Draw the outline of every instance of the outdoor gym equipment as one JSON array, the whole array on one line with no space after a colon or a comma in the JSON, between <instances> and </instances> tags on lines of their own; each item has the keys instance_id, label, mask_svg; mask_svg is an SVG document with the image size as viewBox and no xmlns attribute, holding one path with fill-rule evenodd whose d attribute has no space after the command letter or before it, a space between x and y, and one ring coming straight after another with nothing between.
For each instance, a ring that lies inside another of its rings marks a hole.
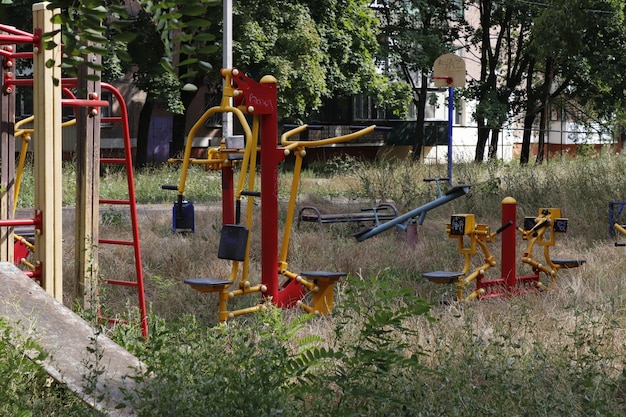
<instances>
[{"instance_id":1,"label":"outdoor gym equipment","mask_svg":"<svg viewBox=\"0 0 626 417\"><path fill-rule=\"evenodd\" d=\"M399 226L405 230L407 222L413 222L417 217L417 224L422 225L425 219L427 212L446 203L464 195L468 193L471 185L466 184L455 185L443 194L440 185L440 180L450 180L447 178L428 178L424 181L435 181L437 186L438 196L432 201L414 209L387 222L382 224L376 225L368 229L365 229L355 234L357 241L361 242L367 239L385 231L395 226Z\"/></svg>"},{"instance_id":2,"label":"outdoor gym equipment","mask_svg":"<svg viewBox=\"0 0 626 417\"><path fill-rule=\"evenodd\" d=\"M306 130L308 126L300 126L282 135L279 147L277 143L278 132L276 78L266 75L258 83L234 68L221 70L225 85L220 105L208 109L198 120L189 132L182 159L170 159L169 163L182 163L179 185L163 185L164 189L176 190L178 194L173 209L173 230L192 231L195 225L192 219L194 207L184 197L186 177L191 164L204 165L206 169L222 171L222 226L217 257L232 261L230 277L223 278L203 277L186 279L185 283L199 292L219 292L218 319L223 321L262 309L266 301L282 308L289 308L297 306L310 313L325 314L333 309L333 284L346 274L342 272L320 271L306 271L297 273L290 270L286 261L302 164L307 148L349 141L373 131L376 126L370 126L352 133L332 138L309 141L293 141L289 138ZM191 158L192 142L199 128L213 113L234 113L244 132L244 136L223 138L219 146L209 148L206 159ZM282 241L279 243L278 216L278 167L292 152L295 156L294 177L291 189ZM251 232L254 228L254 198L261 198L261 282L253 286L249 279L250 243ZM228 310L228 301L235 297L253 293L262 293L261 303L247 308ZM233 170L234 164L241 164L239 179L235 188ZM257 158L260 162L260 189L256 190ZM302 301L307 293L313 294L311 304ZM242 201L245 197L247 203L243 214ZM252 117L252 126L247 122L246 115ZM279 284L279 274L286 279Z\"/></svg>"},{"instance_id":3,"label":"outdoor gym equipment","mask_svg":"<svg viewBox=\"0 0 626 417\"><path fill-rule=\"evenodd\" d=\"M623 211L626 206L626 201L614 201L609 203L609 216L608 220L609 228L609 235L615 239L614 245L617 247L622 247L626 246L626 242L618 240L618 238L626 236L626 224L624 224L619 221Z\"/></svg>"},{"instance_id":4,"label":"outdoor gym equipment","mask_svg":"<svg viewBox=\"0 0 626 417\"><path fill-rule=\"evenodd\" d=\"M391 220L397 217L398 213L396 207L391 203L381 203L374 207L364 208L359 212L343 213L322 213L316 206L305 206L301 208L298 215L297 226L299 228L301 222L315 222L320 226L323 224L328 224L348 222L355 222L359 223L366 222L372 222L376 225L380 225L383 222Z\"/></svg>"},{"instance_id":5,"label":"outdoor gym equipment","mask_svg":"<svg viewBox=\"0 0 626 417\"><path fill-rule=\"evenodd\" d=\"M525 217L523 227L510 227L516 224L516 200L508 196L502 202L502 226L495 232L490 231L489 226L475 223L474 214L454 214L447 228L449 238L458 240L458 252L464 255L464 266L462 271L437 271L424 273L423 276L432 282L440 284L453 283L457 288L457 302L486 298L493 298L551 289L555 289L557 273L562 268L574 268L584 264L585 260L561 258L551 258L550 249L555 246L557 234L566 233L568 223L567 219L561 217L560 208L539 208L537 217ZM502 234L501 277L494 279L485 279L485 272L497 264L490 252L487 244L493 243L497 234ZM531 267L532 274L524 276L517 276L516 265L516 230L521 234L522 239L528 243L521 259L522 263ZM483 252L483 264L472 267L472 256L476 254L479 247ZM536 260L533 253L536 247L543 248L543 261ZM468 285L475 281L475 288L468 293ZM547 278L548 283L541 282L542 274Z\"/></svg>"}]
</instances>

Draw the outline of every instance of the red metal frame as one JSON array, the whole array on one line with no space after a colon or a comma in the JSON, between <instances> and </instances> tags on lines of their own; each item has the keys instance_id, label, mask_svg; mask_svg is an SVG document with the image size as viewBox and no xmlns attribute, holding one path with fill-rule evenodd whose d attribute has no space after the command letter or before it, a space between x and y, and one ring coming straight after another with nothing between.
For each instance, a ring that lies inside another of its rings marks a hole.
<instances>
[{"instance_id":1,"label":"red metal frame","mask_svg":"<svg viewBox=\"0 0 626 417\"><path fill-rule=\"evenodd\" d=\"M540 274L537 270L534 274L523 276L517 276L516 268L517 266L516 249L517 243L517 232L516 227L509 227L502 231L501 250L501 277L493 279L485 279L482 277L476 278L476 290L484 289L484 293L480 297L481 299L488 298L495 298L510 295L516 295L538 291L538 284L540 280ZM517 205L515 199L508 197L502 201L502 225L509 224L516 225Z\"/></svg>"},{"instance_id":2,"label":"red metal frame","mask_svg":"<svg viewBox=\"0 0 626 417\"><path fill-rule=\"evenodd\" d=\"M277 86L275 78L267 75L258 82L251 79L239 71L233 71L233 84L242 93L235 98L236 105L246 113L259 116L260 126L260 139L261 231L263 244L261 248L261 265L262 283L267 289L263 294L263 299L283 308L293 308L306 292L302 285L292 279L283 286L279 286L279 266L278 262L279 246L278 213L278 166L286 157L283 149L278 146ZM225 201L232 202L232 170L222 171L223 207L223 221L227 223L234 219L232 204Z\"/></svg>"},{"instance_id":3,"label":"red metal frame","mask_svg":"<svg viewBox=\"0 0 626 417\"><path fill-rule=\"evenodd\" d=\"M132 241L110 240L100 239L99 243L107 243L127 245L132 245L134 250L136 281L135 283L122 283L116 280L105 280L111 284L118 284L136 286L138 295L138 301L140 312L140 326L144 337L148 336L147 310L146 306L144 280L141 253L137 209L132 161L132 151L130 137L127 108L123 97L119 91L111 85L106 83L101 83L101 88L112 93L119 105L120 113L119 117L103 117L101 122L114 122L121 123L123 133L124 147L124 156L123 160L112 158L102 158L100 163L123 163L125 167L128 189L128 200L107 200L101 199L99 202L109 204L128 204L130 211L132 231Z\"/></svg>"}]
</instances>

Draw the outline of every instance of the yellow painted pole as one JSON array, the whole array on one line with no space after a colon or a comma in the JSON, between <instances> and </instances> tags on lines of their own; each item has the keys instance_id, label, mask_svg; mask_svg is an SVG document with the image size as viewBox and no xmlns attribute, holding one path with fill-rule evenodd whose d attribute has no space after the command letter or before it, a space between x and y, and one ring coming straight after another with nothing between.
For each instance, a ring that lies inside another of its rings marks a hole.
<instances>
[{"instance_id":1,"label":"yellow painted pole","mask_svg":"<svg viewBox=\"0 0 626 417\"><path fill-rule=\"evenodd\" d=\"M21 186L22 177L26 159L29 144L31 140L31 136L33 132L32 129L21 129L22 124L32 123L35 117L31 115L15 124L15 137L21 137L22 142L20 151L20 155L18 165L16 169L14 194L13 213L16 211L18 203L19 193Z\"/></svg>"},{"instance_id":2,"label":"yellow painted pole","mask_svg":"<svg viewBox=\"0 0 626 417\"><path fill-rule=\"evenodd\" d=\"M44 42L40 41L34 45L33 68L34 81L33 86L34 116L35 114L34 129L37 136L34 141L35 214L41 216L41 227L35 237L36 254L36 263L40 263L42 272L42 285L46 292L55 297L59 302L63 302L62 257L62 173L61 94L61 36L59 31L50 40L57 45L47 50ZM40 38L59 29L59 25L51 23L53 15L60 13L60 9L47 10L48 2L33 4L33 33Z\"/></svg>"},{"instance_id":3,"label":"yellow painted pole","mask_svg":"<svg viewBox=\"0 0 626 417\"><path fill-rule=\"evenodd\" d=\"M279 259L280 263L286 265L287 256L289 248L290 237L295 210L297 196L300 180L304 154L306 153L304 149L294 149L295 157L295 162L293 172L293 178L292 183L286 216L280 257Z\"/></svg>"},{"instance_id":4,"label":"yellow painted pole","mask_svg":"<svg viewBox=\"0 0 626 417\"><path fill-rule=\"evenodd\" d=\"M253 124L251 137L247 140L238 187L235 194L237 200L241 200L241 195L245 182L246 174L248 177L248 187L250 191L254 191L256 174L257 153L260 121L258 115L253 115ZM243 288L247 285L249 272L249 258L251 246L251 237L249 233L246 248L246 254L242 269L242 274L240 286ZM252 229L254 207L253 200L254 196L248 196L246 211L246 225L250 231Z\"/></svg>"},{"instance_id":5,"label":"yellow painted pole","mask_svg":"<svg viewBox=\"0 0 626 417\"><path fill-rule=\"evenodd\" d=\"M215 113L220 112L231 112L236 115L244 131L246 142L251 140L252 133L243 113L237 107L230 107L219 106L208 109L192 127L188 133L182 163L181 176L178 187L178 194L181 195L184 193L186 179L189 167L191 163L191 155L193 144L193 140L195 137L197 132L203 125L208 118ZM168 162L175 162L177 159L169 159ZM245 172L243 168L241 172Z\"/></svg>"}]
</instances>

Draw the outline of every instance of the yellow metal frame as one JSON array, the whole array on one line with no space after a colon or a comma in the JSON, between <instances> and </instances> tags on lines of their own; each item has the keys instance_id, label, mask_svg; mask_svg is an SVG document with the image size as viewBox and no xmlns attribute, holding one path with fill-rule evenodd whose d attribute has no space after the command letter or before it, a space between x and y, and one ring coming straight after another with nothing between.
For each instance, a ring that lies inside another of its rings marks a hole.
<instances>
[{"instance_id":1,"label":"yellow metal frame","mask_svg":"<svg viewBox=\"0 0 626 417\"><path fill-rule=\"evenodd\" d=\"M182 163L181 176L177 189L179 196L183 195L190 164L201 164L212 170L220 170L234 162L228 159L228 153L241 153L241 150L228 149L224 140L216 147L208 147L206 160L191 158L192 144L197 132L209 117L216 113L233 113L238 119L244 131L245 145L241 162L241 172L235 192L235 199L240 202L247 179L247 190L254 190L256 179L260 117L253 115L251 128L245 117L248 109L230 106L230 99L237 96L239 92L232 87L232 70L221 70L226 82L220 105L210 108L198 119L189 132L182 158L169 158L168 163ZM303 161L308 147L316 147L350 141L373 131L375 126L370 126L353 133L332 138L309 141L291 141L289 138L306 130L309 125L303 125L284 133L280 139L286 156L293 152L296 158L293 179L286 216L286 223L278 263L279 273L288 279L295 279L313 294L312 305L300 303L303 310L318 314L326 314L332 311L334 302L333 287L336 278L317 278L312 282L295 273L288 270L287 257ZM251 235L249 233L244 261L233 261L229 281L235 283L241 272L237 288L232 290L222 287L193 287L197 290L204 292L219 292L219 321L225 321L240 315L257 311L262 308L262 304L230 312L227 307L228 300L241 295L265 291L264 285L251 285L248 279ZM252 231L253 209L252 196L248 196L245 220L245 225Z\"/></svg>"},{"instance_id":2,"label":"yellow metal frame","mask_svg":"<svg viewBox=\"0 0 626 417\"><path fill-rule=\"evenodd\" d=\"M338 280L334 278L317 278L313 283L300 277L299 282L303 284L309 290L312 295L311 305L309 305L302 301L298 303L298 306L305 311L318 316L330 314L334 308L334 284Z\"/></svg>"},{"instance_id":3,"label":"yellow metal frame","mask_svg":"<svg viewBox=\"0 0 626 417\"><path fill-rule=\"evenodd\" d=\"M626 230L624 227L617 223L614 223L613 226L613 228L621 234L621 235L626 236Z\"/></svg>"},{"instance_id":4,"label":"yellow metal frame","mask_svg":"<svg viewBox=\"0 0 626 417\"><path fill-rule=\"evenodd\" d=\"M366 134L373 132L376 126L372 125L352 133L331 138L316 140L297 141L288 140L292 137L307 130L308 125L302 125L284 133L281 137L280 142L283 147L286 156L293 152L295 159L293 177L287 210L279 261L279 273L289 279L294 279L305 287L312 295L311 305L302 302L298 304L303 310L316 315L324 315L330 313L334 307L334 284L338 278L316 278L314 282L307 279L298 274L288 270L287 258L296 204L296 199L301 177L302 165L307 148L317 147L351 141Z\"/></svg>"},{"instance_id":5,"label":"yellow metal frame","mask_svg":"<svg viewBox=\"0 0 626 417\"><path fill-rule=\"evenodd\" d=\"M523 240L527 240L528 244L522 256L521 262L531 266L537 273L544 273L550 282L548 286L539 280L537 284L541 289L547 290L555 288L557 274L561 266L553 262L550 253L550 248L556 245L556 235L554 230L554 226L556 219L561 218L561 212L559 208L539 208L538 215L535 219L535 225L527 231L518 226L518 230L522 235ZM535 246L543 247L543 263L537 260L533 259L533 250Z\"/></svg>"},{"instance_id":6,"label":"yellow metal frame","mask_svg":"<svg viewBox=\"0 0 626 417\"><path fill-rule=\"evenodd\" d=\"M457 288L457 302L468 301L475 299L486 293L484 288L477 289L465 295L467 286L473 281L484 277L486 270L497 264L490 252L487 244L493 243L498 232L491 232L488 225L476 224L473 214L454 214L452 218L459 217L464 218L465 229L460 234L458 225L447 224L447 232L449 238L458 240L458 252L464 255L464 264L462 272L454 281ZM528 231L521 227L517 227L523 239L528 242L521 260L525 264L530 265L537 275L536 286L541 289L550 290L555 287L557 272L564 267L569 268L581 265L585 261L577 260L565 260L554 262L549 251L556 244L556 234L566 230L558 231L555 227L560 220L567 221L561 217L561 210L557 208L539 208L537 217L532 218L533 225ZM483 254L483 264L472 269L472 256L476 254L479 249ZM533 258L533 250L537 247L543 247L543 258L541 262ZM547 285L541 282L540 277L541 273L545 274L551 282ZM626 228L616 224L614 228L626 236ZM452 272L450 279L454 276ZM534 278L534 276L525 278Z\"/></svg>"},{"instance_id":7,"label":"yellow metal frame","mask_svg":"<svg viewBox=\"0 0 626 417\"><path fill-rule=\"evenodd\" d=\"M181 175L177 189L179 195L183 196L190 164L205 165L208 170L220 170L227 166L231 166L235 163L227 158L229 154L242 152L237 149L227 149L224 138L218 147L208 147L206 159L197 159L191 157L193 141L198 131L211 116L216 113L232 113L236 116L244 131L245 145L241 162L241 172L235 192L235 198L240 202L247 178L249 190L253 190L255 186L259 131L259 116L253 115L253 126L251 128L241 108L230 106L230 98L234 97L239 94L236 89L231 88L232 74L230 70L222 70L226 85L220 105L208 109L196 122L189 131L182 159L176 158L167 159L169 163L182 163ZM248 278L249 270L250 234L248 236L244 261L232 261L231 272L228 280L234 284L239 277L238 288L234 290L222 287L194 287L197 291L206 292L219 292L219 308L218 315L220 321L225 321L236 316L260 310L261 305L229 312L227 305L228 300L234 297L254 292L261 292L265 290L263 285L251 285ZM246 210L245 225L251 231L253 218L253 197L249 196Z\"/></svg>"},{"instance_id":8,"label":"yellow metal frame","mask_svg":"<svg viewBox=\"0 0 626 417\"><path fill-rule=\"evenodd\" d=\"M491 232L489 226L485 224L476 224L475 219L473 214L453 215L456 216L464 216L466 220L466 227L463 234L451 234L451 224L447 224L447 232L449 238L458 240L458 252L464 255L464 263L462 274L455 282L457 290L457 302L468 301L475 299L484 293L484 289L475 290L465 296L466 287L475 280L484 276L486 270L496 265L495 259L489 250L487 244L494 242L497 232ZM478 252L479 248L483 255L483 264L477 266L472 269L472 256Z\"/></svg>"}]
</instances>

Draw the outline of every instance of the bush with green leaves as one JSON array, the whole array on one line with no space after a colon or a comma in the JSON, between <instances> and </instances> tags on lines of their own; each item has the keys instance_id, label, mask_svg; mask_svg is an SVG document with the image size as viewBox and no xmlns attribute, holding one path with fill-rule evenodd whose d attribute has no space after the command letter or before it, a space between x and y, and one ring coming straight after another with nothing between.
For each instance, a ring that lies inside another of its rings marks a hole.
<instances>
[{"instance_id":1,"label":"bush with green leaves","mask_svg":"<svg viewBox=\"0 0 626 417\"><path fill-rule=\"evenodd\" d=\"M424 352L418 341L420 330L413 326L415 320L420 317L428 319L429 303L413 294L410 289L398 288L398 282L392 274L384 273L376 276L366 277L350 276L343 289L342 301L333 315L333 334L321 356L329 359L306 375L306 383L301 387L308 401L303 405L305 412L299 415L336 416L379 416L416 415L419 407L415 402L411 391L428 374L432 372L422 361Z\"/></svg>"},{"instance_id":2,"label":"bush with green leaves","mask_svg":"<svg viewBox=\"0 0 626 417\"><path fill-rule=\"evenodd\" d=\"M356 415L387 416L413 407L404 387L428 370L420 363L421 350L410 342L416 331L405 324L412 318L428 314L429 304L403 290L395 289L380 276L365 280L354 278L344 296L346 303L336 314L337 322L331 341L309 331L311 315L294 316L274 307L269 307L262 312L210 328L203 327L190 315L175 325L152 319L152 332L149 342L135 344L132 337L122 337L120 341L149 364L147 373L138 378L144 387L131 399L139 416L251 416L300 415L341 416ZM366 306L361 303L365 296L369 300Z\"/></svg>"},{"instance_id":3,"label":"bush with green leaves","mask_svg":"<svg viewBox=\"0 0 626 417\"><path fill-rule=\"evenodd\" d=\"M0 415L13 417L56 416L63 417L67 416L90 417L102 416L101 413L90 408L84 402L47 374L36 362L47 358L48 354L37 344L35 338L27 337L17 337L6 322L0 318Z\"/></svg>"},{"instance_id":4,"label":"bush with green leaves","mask_svg":"<svg viewBox=\"0 0 626 417\"><path fill-rule=\"evenodd\" d=\"M265 313L254 315L211 328L202 327L191 315L176 325L160 323L153 324L150 340L140 346L142 358L147 362L149 373L139 379L145 387L131 400L139 416L211 416L292 415L297 409L297 404L290 394L293 376L288 373L293 355L287 343L303 323L297 320L290 324L284 324L280 310L270 309Z\"/></svg>"}]
</instances>

